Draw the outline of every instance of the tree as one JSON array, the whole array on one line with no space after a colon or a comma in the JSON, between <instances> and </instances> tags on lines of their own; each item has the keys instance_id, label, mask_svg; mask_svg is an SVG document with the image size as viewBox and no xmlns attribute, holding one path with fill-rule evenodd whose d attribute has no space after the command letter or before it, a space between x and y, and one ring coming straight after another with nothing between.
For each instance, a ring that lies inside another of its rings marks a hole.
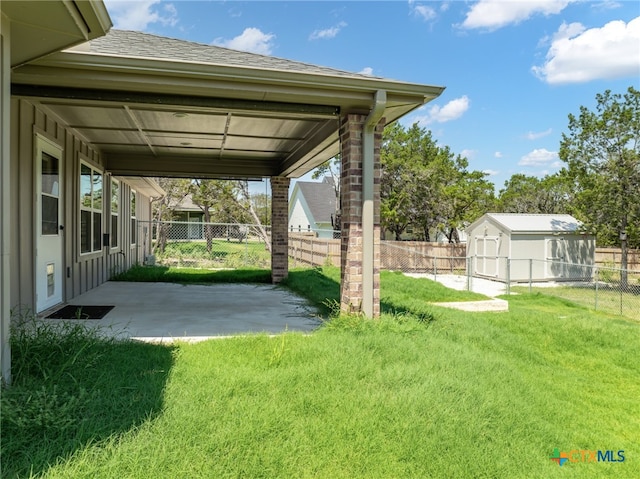
<instances>
[{"instance_id":1,"label":"tree","mask_svg":"<svg viewBox=\"0 0 640 479\"><path fill-rule=\"evenodd\" d=\"M515 174L505 182L505 188L500 190L496 206L499 212L514 213L547 214L567 213L571 209L572 191L571 183L566 176L566 171L546 176L542 179L522 174Z\"/></svg>"},{"instance_id":2,"label":"tree","mask_svg":"<svg viewBox=\"0 0 640 479\"><path fill-rule=\"evenodd\" d=\"M612 94L610 90L596 96L596 111L591 111L581 105L579 117L569 114L568 133L562 135L559 156L568 166L568 176L574 181L578 191L575 202L577 215L584 222L586 229L595 233L600 244L619 244L621 248L621 265L624 271L628 265L628 246L640 246L640 92L630 86L625 94ZM627 286L627 275L623 272L621 280L623 286Z\"/></svg>"},{"instance_id":3,"label":"tree","mask_svg":"<svg viewBox=\"0 0 640 479\"><path fill-rule=\"evenodd\" d=\"M153 217L156 223L156 236L157 240L154 246L154 251L164 252L167 241L168 226L166 222L173 220L175 216L175 208L184 198L188 194L189 180L166 178L156 178L155 180L164 191L165 195L153 203Z\"/></svg>"},{"instance_id":4,"label":"tree","mask_svg":"<svg viewBox=\"0 0 640 479\"><path fill-rule=\"evenodd\" d=\"M384 228L393 232L397 241L409 224L417 229L424 241L430 241L432 231L443 231L451 242L457 241L457 229L487 210L494 200L493 186L486 178L486 174L478 171L468 171L468 160L452 153L449 147L440 147L432 137L431 132L415 124L407 129L395 123L386 128L383 134L383 143L381 151L381 222Z\"/></svg>"},{"instance_id":5,"label":"tree","mask_svg":"<svg viewBox=\"0 0 640 479\"><path fill-rule=\"evenodd\" d=\"M211 223L212 210L216 213L224 212L227 205L231 204L235 201L235 197L232 183L225 180L201 179L194 179L190 184L188 191L191 195L193 203L199 207L204 213L205 232L205 236L207 247L207 251L211 253L213 241L213 229Z\"/></svg>"}]
</instances>

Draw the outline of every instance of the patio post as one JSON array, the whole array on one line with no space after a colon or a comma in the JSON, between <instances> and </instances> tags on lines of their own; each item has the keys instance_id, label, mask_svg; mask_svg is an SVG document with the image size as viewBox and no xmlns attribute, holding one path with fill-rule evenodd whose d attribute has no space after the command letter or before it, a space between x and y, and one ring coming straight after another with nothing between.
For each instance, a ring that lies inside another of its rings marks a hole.
<instances>
[{"instance_id":1,"label":"patio post","mask_svg":"<svg viewBox=\"0 0 640 479\"><path fill-rule=\"evenodd\" d=\"M272 209L271 232L271 257L272 283L277 284L287 277L288 273L288 192L290 179L286 177L271 177Z\"/></svg>"},{"instance_id":2,"label":"patio post","mask_svg":"<svg viewBox=\"0 0 640 479\"><path fill-rule=\"evenodd\" d=\"M341 310L345 312L363 313L367 317L379 317L380 312L380 147L385 120L377 118L372 127L366 128L368 117L364 115L348 114L342 118L340 130L341 146L341 201L342 217L341 240Z\"/></svg>"}]
</instances>

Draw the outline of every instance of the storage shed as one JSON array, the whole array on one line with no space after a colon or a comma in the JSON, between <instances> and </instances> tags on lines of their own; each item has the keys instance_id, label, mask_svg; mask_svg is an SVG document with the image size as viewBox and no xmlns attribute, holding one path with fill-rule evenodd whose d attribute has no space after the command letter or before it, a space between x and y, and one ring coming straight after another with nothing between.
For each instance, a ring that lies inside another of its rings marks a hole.
<instances>
[{"instance_id":1,"label":"storage shed","mask_svg":"<svg viewBox=\"0 0 640 479\"><path fill-rule=\"evenodd\" d=\"M595 264L595 238L580 231L580 222L569 214L537 214L487 213L467 227L467 256L471 258L472 275L513 282L538 281L580 280L591 276L591 267Z\"/></svg>"}]
</instances>

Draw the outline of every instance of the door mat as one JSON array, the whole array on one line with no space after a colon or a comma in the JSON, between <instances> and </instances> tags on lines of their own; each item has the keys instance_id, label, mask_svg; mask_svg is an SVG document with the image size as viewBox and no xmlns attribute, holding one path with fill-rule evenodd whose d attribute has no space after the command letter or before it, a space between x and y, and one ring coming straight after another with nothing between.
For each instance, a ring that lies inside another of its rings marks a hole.
<instances>
[{"instance_id":1,"label":"door mat","mask_svg":"<svg viewBox=\"0 0 640 479\"><path fill-rule=\"evenodd\" d=\"M106 314L114 308L114 306L75 305L68 305L46 316L47 319L69 319L92 320L102 319Z\"/></svg>"}]
</instances>

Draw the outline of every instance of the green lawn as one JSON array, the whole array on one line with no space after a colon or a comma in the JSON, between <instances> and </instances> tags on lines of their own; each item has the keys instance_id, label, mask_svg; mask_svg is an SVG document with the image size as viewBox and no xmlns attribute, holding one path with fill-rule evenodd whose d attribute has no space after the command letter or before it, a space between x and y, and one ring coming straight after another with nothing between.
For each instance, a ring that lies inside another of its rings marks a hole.
<instances>
[{"instance_id":1,"label":"green lawn","mask_svg":"<svg viewBox=\"0 0 640 479\"><path fill-rule=\"evenodd\" d=\"M611 287L602 286L597 290L593 287L568 286L546 287L532 287L531 291L543 294L563 298L584 306L590 309L599 311L615 315L621 315L631 319L640 319L640 286L632 283L630 287L621 291L619 286ZM521 293L530 291L528 286L511 287L511 292Z\"/></svg>"},{"instance_id":2,"label":"green lawn","mask_svg":"<svg viewBox=\"0 0 640 479\"><path fill-rule=\"evenodd\" d=\"M593 312L563 300L537 294L511 296L509 313L467 313L424 305L420 298L432 283L384 273L381 285L385 314L375 321L354 317L335 317L313 334L256 335L173 347L85 340L74 331L54 355L28 342L13 350L20 373L13 388L2 392L2 478L21 476L84 478L555 478L638 478L640 469L640 323ZM337 299L336 269L292 271L290 286L299 291L303 285L318 305ZM580 457L580 450L624 451L625 462L569 462L561 467L549 459L555 448ZM57 366L49 367L46 358L55 357Z\"/></svg>"},{"instance_id":3,"label":"green lawn","mask_svg":"<svg viewBox=\"0 0 640 479\"><path fill-rule=\"evenodd\" d=\"M163 252L156 251L157 261L161 264L172 266L185 267L194 266L204 268L235 268L248 265L267 269L270 265L270 254L263 242L251 241L238 242L215 239L211 241L211 249L207 249L207 242L203 240L191 241L170 241Z\"/></svg>"}]
</instances>

